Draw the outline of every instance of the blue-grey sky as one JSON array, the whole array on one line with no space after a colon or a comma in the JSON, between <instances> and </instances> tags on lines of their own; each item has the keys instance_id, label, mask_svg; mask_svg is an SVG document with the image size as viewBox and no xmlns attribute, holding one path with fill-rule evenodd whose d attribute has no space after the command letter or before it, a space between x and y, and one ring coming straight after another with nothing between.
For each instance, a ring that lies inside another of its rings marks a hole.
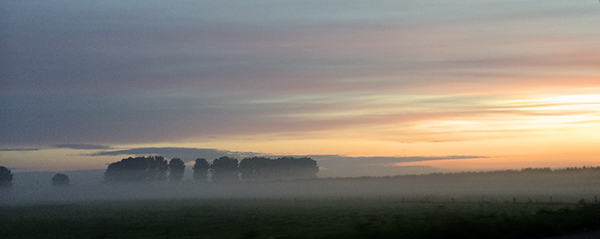
<instances>
[{"instance_id":1,"label":"blue-grey sky","mask_svg":"<svg viewBox=\"0 0 600 239\"><path fill-rule=\"evenodd\" d=\"M96 151L178 147L275 155L340 155L356 157L367 163L374 156L395 157L446 157L456 155L477 155L478 159L448 159L429 164L393 165L389 167L424 166L446 169L485 169L530 166L579 166L593 162L598 151L592 147L600 120L600 27L600 3L592 0L488 0L428 1L420 0L372 1L131 1L7 0L0 3L0 165L31 170L102 168L107 162L119 160L119 156L92 156ZM47 155L48 161L39 164L39 155Z\"/></svg>"}]
</instances>

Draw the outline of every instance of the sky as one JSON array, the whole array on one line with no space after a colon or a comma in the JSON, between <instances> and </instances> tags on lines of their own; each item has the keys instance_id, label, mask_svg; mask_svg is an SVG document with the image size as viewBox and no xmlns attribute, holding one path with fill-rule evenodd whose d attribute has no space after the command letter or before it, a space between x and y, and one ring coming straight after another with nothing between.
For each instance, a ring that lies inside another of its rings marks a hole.
<instances>
[{"instance_id":1,"label":"sky","mask_svg":"<svg viewBox=\"0 0 600 239\"><path fill-rule=\"evenodd\" d=\"M319 1L255 0L192 1L140 0L122 1L60 0L0 1L0 164L14 171L58 171L106 168L107 164L132 155L159 155L182 158L186 162L202 157L210 159L225 155L240 157L262 155L276 157L285 155L310 156L318 161L321 177L390 175L412 173L514 169L529 167L575 167L600 165L600 5L597 0L401 0L379 1L329 0Z\"/></svg>"}]
</instances>

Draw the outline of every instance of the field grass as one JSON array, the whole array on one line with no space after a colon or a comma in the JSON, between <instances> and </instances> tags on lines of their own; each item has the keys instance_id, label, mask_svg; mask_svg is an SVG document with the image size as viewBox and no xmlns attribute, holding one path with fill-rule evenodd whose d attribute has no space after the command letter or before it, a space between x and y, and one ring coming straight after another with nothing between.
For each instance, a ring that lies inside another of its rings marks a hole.
<instances>
[{"instance_id":1,"label":"field grass","mask_svg":"<svg viewBox=\"0 0 600 239\"><path fill-rule=\"evenodd\" d=\"M600 205L593 203L574 203L456 202L433 203L426 200L411 201L396 197L350 198L290 198L239 198L192 200L141 200L84 202L80 203L0 206L0 238L205 238L397 238L526 238L548 236L588 230L600 229Z\"/></svg>"}]
</instances>

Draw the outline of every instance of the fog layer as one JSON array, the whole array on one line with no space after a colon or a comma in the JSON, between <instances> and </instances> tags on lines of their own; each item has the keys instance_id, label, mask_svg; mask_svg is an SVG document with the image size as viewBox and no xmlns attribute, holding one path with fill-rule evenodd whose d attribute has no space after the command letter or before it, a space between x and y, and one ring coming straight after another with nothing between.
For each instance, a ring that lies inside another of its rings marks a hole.
<instances>
[{"instance_id":1,"label":"fog layer","mask_svg":"<svg viewBox=\"0 0 600 239\"><path fill-rule=\"evenodd\" d=\"M336 200L353 197L362 198L393 197L400 201L439 202L482 201L499 202L507 201L532 202L576 202L580 200L593 201L600 195L600 176L597 169L579 170L543 171L505 171L499 172L415 175L388 177L338 178L256 182L198 182L189 180L177 183L170 182L148 183L108 184L98 181L94 183L74 183L70 186L58 187L48 184L15 184L11 188L2 190L0 198L1 204L14 204L63 203L108 200L144 200L167 199L209 199L220 198L275 199L292 198L297 199L316 198Z\"/></svg>"}]
</instances>

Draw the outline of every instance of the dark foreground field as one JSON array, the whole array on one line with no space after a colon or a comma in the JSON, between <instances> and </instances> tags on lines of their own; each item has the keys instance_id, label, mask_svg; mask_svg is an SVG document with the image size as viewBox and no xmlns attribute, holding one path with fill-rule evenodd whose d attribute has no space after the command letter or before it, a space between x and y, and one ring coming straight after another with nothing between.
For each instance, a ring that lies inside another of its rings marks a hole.
<instances>
[{"instance_id":1,"label":"dark foreground field","mask_svg":"<svg viewBox=\"0 0 600 239\"><path fill-rule=\"evenodd\" d=\"M149 200L103 201L60 204L56 203L33 205L0 205L0 238L205 238L535 238L600 229L600 205L595 203L548 203L522 202L450 202L438 203L423 201L410 201L395 197L355 198L290 198L266 199L239 198L190 200Z\"/></svg>"}]
</instances>

